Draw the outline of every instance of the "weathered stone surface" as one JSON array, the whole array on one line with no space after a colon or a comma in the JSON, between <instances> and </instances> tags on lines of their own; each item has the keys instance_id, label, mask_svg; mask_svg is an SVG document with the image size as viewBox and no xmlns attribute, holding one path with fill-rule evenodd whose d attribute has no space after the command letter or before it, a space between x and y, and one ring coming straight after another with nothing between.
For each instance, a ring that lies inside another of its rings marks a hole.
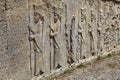
<instances>
[{"instance_id":1,"label":"weathered stone surface","mask_svg":"<svg viewBox=\"0 0 120 80\"><path fill-rule=\"evenodd\" d=\"M28 13L24 8L20 10L13 10L12 7L8 7L10 6L14 6L15 8L15 5L19 6L20 5L28 6L28 5L21 3L17 1L19 3L17 4L15 4L15 1L5 0L1 0L1 6L2 6L0 10L0 80L30 80L30 60L29 55L30 57L29 40L29 33L28 28L29 20Z\"/></svg>"},{"instance_id":2,"label":"weathered stone surface","mask_svg":"<svg viewBox=\"0 0 120 80\"><path fill-rule=\"evenodd\" d=\"M120 1L116 0L0 0L0 73L0 79L3 80L11 79L16 80L30 80L30 76L33 77L43 75L47 75L56 70L60 68L64 68L71 65L71 64L80 62L80 60L88 59L89 58L93 56L96 56L101 55L105 52L108 52L116 48L119 49L120 45L120 5L119 7Z\"/></svg>"}]
</instances>

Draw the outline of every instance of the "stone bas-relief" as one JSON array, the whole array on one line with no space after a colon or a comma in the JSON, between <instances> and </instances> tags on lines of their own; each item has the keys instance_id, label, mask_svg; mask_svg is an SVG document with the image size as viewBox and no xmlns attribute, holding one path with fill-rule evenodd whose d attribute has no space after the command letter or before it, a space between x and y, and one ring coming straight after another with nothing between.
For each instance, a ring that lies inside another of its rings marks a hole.
<instances>
[{"instance_id":1,"label":"stone bas-relief","mask_svg":"<svg viewBox=\"0 0 120 80\"><path fill-rule=\"evenodd\" d=\"M95 0L97 1L89 0L21 0L23 1L15 0L1 0L0 3L0 80L29 80L35 77L48 75L53 72L61 68L69 67L72 65L70 64L75 64L81 61L89 58L93 56L97 56L101 55L106 52L108 52L117 48L118 51L120 44L120 1L118 0Z\"/></svg>"}]
</instances>

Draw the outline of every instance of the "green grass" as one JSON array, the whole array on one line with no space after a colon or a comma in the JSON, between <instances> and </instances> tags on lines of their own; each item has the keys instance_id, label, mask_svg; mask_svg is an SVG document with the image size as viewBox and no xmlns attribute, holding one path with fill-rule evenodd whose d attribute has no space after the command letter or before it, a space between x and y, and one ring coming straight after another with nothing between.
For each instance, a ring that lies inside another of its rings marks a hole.
<instances>
[{"instance_id":1,"label":"green grass","mask_svg":"<svg viewBox=\"0 0 120 80\"><path fill-rule=\"evenodd\" d=\"M98 56L96 60L97 61L101 60L103 58L100 56Z\"/></svg>"},{"instance_id":2,"label":"green grass","mask_svg":"<svg viewBox=\"0 0 120 80\"><path fill-rule=\"evenodd\" d=\"M82 63L78 65L77 68L80 68L87 67Z\"/></svg>"},{"instance_id":3,"label":"green grass","mask_svg":"<svg viewBox=\"0 0 120 80\"><path fill-rule=\"evenodd\" d=\"M111 68L115 68L116 66L116 64L114 63L108 63L107 66Z\"/></svg>"},{"instance_id":4,"label":"green grass","mask_svg":"<svg viewBox=\"0 0 120 80\"><path fill-rule=\"evenodd\" d=\"M69 73L70 73L75 70L74 68L72 69L68 69L63 72L63 75Z\"/></svg>"},{"instance_id":5,"label":"green grass","mask_svg":"<svg viewBox=\"0 0 120 80\"><path fill-rule=\"evenodd\" d=\"M64 75L68 73L70 74L72 72L76 69L78 68L82 68L87 67L82 63L78 65L77 68L69 69L65 70L62 75Z\"/></svg>"},{"instance_id":6,"label":"green grass","mask_svg":"<svg viewBox=\"0 0 120 80\"><path fill-rule=\"evenodd\" d=\"M108 54L107 57L111 57L112 55L113 54Z\"/></svg>"},{"instance_id":7,"label":"green grass","mask_svg":"<svg viewBox=\"0 0 120 80\"><path fill-rule=\"evenodd\" d=\"M112 53L107 55L107 57L111 57L116 55L120 55L120 52L117 53L113 51Z\"/></svg>"},{"instance_id":8,"label":"green grass","mask_svg":"<svg viewBox=\"0 0 120 80\"><path fill-rule=\"evenodd\" d=\"M68 70L65 70L63 74L71 73L70 72L69 68Z\"/></svg>"}]
</instances>

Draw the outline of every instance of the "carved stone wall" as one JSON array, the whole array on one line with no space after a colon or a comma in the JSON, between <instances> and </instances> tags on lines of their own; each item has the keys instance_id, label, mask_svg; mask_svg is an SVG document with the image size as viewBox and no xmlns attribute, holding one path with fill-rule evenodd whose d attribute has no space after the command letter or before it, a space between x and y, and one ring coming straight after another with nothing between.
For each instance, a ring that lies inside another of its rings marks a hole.
<instances>
[{"instance_id":1,"label":"carved stone wall","mask_svg":"<svg viewBox=\"0 0 120 80\"><path fill-rule=\"evenodd\" d=\"M0 3L0 80L30 80L30 56L29 39L29 33L28 26L29 22L28 9L28 1L26 0L1 0Z\"/></svg>"},{"instance_id":2,"label":"carved stone wall","mask_svg":"<svg viewBox=\"0 0 120 80\"><path fill-rule=\"evenodd\" d=\"M80 62L80 60L84 60L89 58L93 56L98 56L117 48L120 49L120 1L118 0L1 0L0 3L0 80L30 80L30 78L37 76L50 74L52 72L60 68L64 68L71 65L71 64Z\"/></svg>"},{"instance_id":3,"label":"carved stone wall","mask_svg":"<svg viewBox=\"0 0 120 80\"><path fill-rule=\"evenodd\" d=\"M31 20L31 30L35 32L35 34L30 34L32 35L32 39L36 41L36 46L39 45L39 50L38 50L32 47L34 47L34 41L31 41L31 48L33 52L31 53L34 59L33 58L32 68L33 76L36 76L45 74L49 74L49 73L62 67L63 68L72 64L73 63L77 63L81 60L83 60L91 57L94 56L102 55L104 52L108 52L119 46L119 42L120 33L119 28L120 30L120 5L119 7L120 2L119 1L101 0L95 0L97 1L91 0L41 0L34 0L36 1L31 0L30 4L31 8L30 12Z\"/></svg>"}]
</instances>

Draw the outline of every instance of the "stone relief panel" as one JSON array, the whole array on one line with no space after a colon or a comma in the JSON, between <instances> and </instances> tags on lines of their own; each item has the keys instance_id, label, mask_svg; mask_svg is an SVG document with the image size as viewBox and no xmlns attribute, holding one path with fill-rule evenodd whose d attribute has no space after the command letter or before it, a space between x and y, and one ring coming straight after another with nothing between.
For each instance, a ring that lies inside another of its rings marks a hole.
<instances>
[{"instance_id":1,"label":"stone relief panel","mask_svg":"<svg viewBox=\"0 0 120 80\"><path fill-rule=\"evenodd\" d=\"M30 80L30 76L32 77L45 75L49 74L58 69L68 67L72 64L76 63L89 58L92 56L96 56L101 55L105 52L108 52L120 46L120 10L119 1L115 1L99 0L94 1L92 0L24 0L18 1L20 0L1 0L0 3L0 58L0 72L2 72L0 75L0 79L3 80L7 80L8 78L18 80Z\"/></svg>"}]
</instances>

